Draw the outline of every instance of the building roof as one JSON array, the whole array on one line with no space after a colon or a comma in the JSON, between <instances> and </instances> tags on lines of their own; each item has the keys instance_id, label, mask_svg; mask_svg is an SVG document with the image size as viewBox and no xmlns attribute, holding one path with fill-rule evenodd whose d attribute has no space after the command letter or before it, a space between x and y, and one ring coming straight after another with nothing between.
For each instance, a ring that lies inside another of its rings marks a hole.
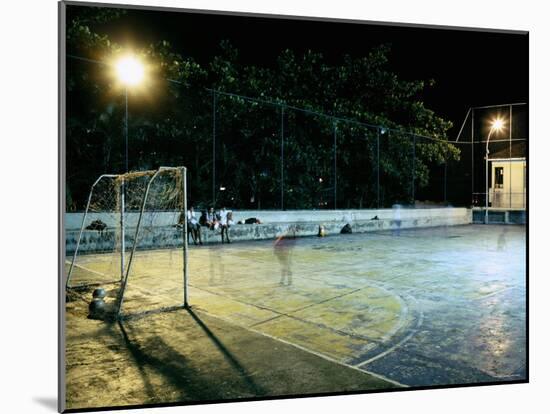
<instances>
[{"instance_id":1,"label":"building roof","mask_svg":"<svg viewBox=\"0 0 550 414\"><path fill-rule=\"evenodd\" d=\"M511 152L509 147L504 148L493 153L489 153L489 160L494 159L526 158L526 141L517 141L512 143Z\"/></svg>"}]
</instances>

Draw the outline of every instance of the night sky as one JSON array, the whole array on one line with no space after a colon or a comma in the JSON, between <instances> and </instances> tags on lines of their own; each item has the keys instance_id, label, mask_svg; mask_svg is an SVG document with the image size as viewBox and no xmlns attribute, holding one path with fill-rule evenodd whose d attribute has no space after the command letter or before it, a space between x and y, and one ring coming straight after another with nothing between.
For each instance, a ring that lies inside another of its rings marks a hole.
<instances>
[{"instance_id":1,"label":"night sky","mask_svg":"<svg viewBox=\"0 0 550 414\"><path fill-rule=\"evenodd\" d=\"M528 102L528 35L520 33L499 33L365 24L359 23L343 23L264 18L245 16L229 16L180 12L143 10L128 10L127 14L115 23L96 28L99 32L107 34L115 41L123 45L138 46L159 40L168 40L177 52L185 56L191 56L200 63L207 63L219 50L218 46L221 40L226 39L239 49L243 63L262 65L272 65L280 52L287 48L299 51L309 49L322 52L330 62L337 63L344 55L365 56L372 47L384 43L391 43L390 67L404 79L436 80L436 84L424 94L424 103L439 115L453 122L455 126L450 132L451 139L456 135L469 107L474 106L521 102Z\"/></svg>"}]
</instances>

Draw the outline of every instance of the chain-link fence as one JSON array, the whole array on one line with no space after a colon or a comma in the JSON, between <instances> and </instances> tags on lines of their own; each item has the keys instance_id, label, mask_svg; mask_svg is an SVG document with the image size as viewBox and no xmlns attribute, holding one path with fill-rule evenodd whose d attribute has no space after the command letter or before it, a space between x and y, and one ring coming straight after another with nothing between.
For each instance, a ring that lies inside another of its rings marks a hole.
<instances>
[{"instance_id":1,"label":"chain-link fence","mask_svg":"<svg viewBox=\"0 0 550 414\"><path fill-rule=\"evenodd\" d=\"M263 100L216 90L209 90L212 95L212 157L213 163L211 203L218 205L230 205L238 208L255 209L337 209L389 207L396 203L411 205L418 202L428 205L447 204L446 165L452 144L444 140L412 134L405 131L368 124L278 102Z\"/></svg>"},{"instance_id":2,"label":"chain-link fence","mask_svg":"<svg viewBox=\"0 0 550 414\"><path fill-rule=\"evenodd\" d=\"M190 203L201 209L224 206L231 209L342 209L383 208L398 204L414 206L484 206L487 200L490 207L524 208L526 201L526 182L527 106L522 104L470 109L456 141L414 134L402 128L370 124L321 112L310 108L294 106L270 97L253 97L171 81L158 82L157 88L141 94L115 87L108 77L100 75L106 64L72 56L67 61L67 211L81 210L92 178L101 174L150 169L163 165L187 165ZM503 127L487 140L494 119L503 119ZM488 146L489 158L485 160Z\"/></svg>"},{"instance_id":3,"label":"chain-link fence","mask_svg":"<svg viewBox=\"0 0 550 414\"><path fill-rule=\"evenodd\" d=\"M460 167L470 178L469 186L472 196L471 204L475 207L498 209L525 209L527 202L527 186L528 106L523 103L509 104L470 108L465 118L457 138L457 143L470 144L469 153L464 153ZM463 187L468 187L468 183L464 183Z\"/></svg>"}]
</instances>

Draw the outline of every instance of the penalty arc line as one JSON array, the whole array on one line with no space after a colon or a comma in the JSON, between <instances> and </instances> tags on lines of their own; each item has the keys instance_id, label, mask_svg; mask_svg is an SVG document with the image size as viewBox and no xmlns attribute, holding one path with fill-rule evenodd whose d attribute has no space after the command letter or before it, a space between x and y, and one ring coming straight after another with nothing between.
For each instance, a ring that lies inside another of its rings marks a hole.
<instances>
[{"instance_id":1,"label":"penalty arc line","mask_svg":"<svg viewBox=\"0 0 550 414\"><path fill-rule=\"evenodd\" d=\"M396 344L391 347L385 351L367 360L355 365L355 367L360 368L372 362L385 356L394 351L412 338L416 334L418 330L422 325L424 316L422 311L420 311L420 316L416 326L412 332Z\"/></svg>"},{"instance_id":2,"label":"penalty arc line","mask_svg":"<svg viewBox=\"0 0 550 414\"><path fill-rule=\"evenodd\" d=\"M242 328L260 335L280 342L317 356L328 361L347 367L360 372L365 373L399 387L404 388L408 388L409 386L388 378L380 374L374 373L343 362L308 348L262 332L248 327L236 324L232 321L222 317L212 314L204 309L200 309L201 312L205 313L211 317L221 320L225 322Z\"/></svg>"}]
</instances>

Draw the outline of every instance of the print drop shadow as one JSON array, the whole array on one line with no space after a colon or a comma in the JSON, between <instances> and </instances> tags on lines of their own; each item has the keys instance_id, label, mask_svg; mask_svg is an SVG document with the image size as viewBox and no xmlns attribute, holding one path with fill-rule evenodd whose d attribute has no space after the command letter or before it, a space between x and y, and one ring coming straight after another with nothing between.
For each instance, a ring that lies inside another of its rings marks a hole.
<instances>
[{"instance_id":1,"label":"print drop shadow","mask_svg":"<svg viewBox=\"0 0 550 414\"><path fill-rule=\"evenodd\" d=\"M44 407L53 412L57 412L57 404L58 402L56 397L33 397L33 401L34 401Z\"/></svg>"}]
</instances>

